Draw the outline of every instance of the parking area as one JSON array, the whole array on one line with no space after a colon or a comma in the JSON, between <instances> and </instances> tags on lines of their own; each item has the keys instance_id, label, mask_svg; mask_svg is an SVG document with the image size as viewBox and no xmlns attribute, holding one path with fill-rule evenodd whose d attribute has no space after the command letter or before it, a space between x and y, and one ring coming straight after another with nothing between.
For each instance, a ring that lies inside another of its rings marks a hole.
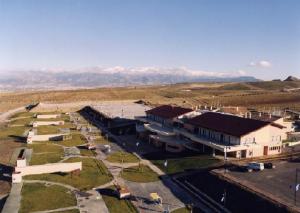
<instances>
[{"instance_id":1,"label":"parking area","mask_svg":"<svg viewBox=\"0 0 300 213\"><path fill-rule=\"evenodd\" d=\"M271 163L277 168L271 169L265 169L262 171L244 172L233 170L229 170L226 174L227 177L231 178L239 183L256 191L258 191L270 197L282 201L280 202L289 205L287 206L292 206L296 205L299 209L300 205L300 190L295 193L296 185L300 183L300 170L299 170L297 183L296 180L296 169L300 169L300 159L290 159L292 160L279 161L275 161Z\"/></svg>"}]
</instances>

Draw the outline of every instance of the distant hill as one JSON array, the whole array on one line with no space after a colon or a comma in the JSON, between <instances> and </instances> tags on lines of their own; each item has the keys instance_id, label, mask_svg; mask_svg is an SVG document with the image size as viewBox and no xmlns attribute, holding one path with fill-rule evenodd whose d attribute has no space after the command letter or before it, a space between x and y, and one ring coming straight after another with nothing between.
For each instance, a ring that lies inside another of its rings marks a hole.
<instances>
[{"instance_id":1,"label":"distant hill","mask_svg":"<svg viewBox=\"0 0 300 213\"><path fill-rule=\"evenodd\" d=\"M116 67L112 69L106 69L94 67L95 68L87 68L82 70L66 71L27 71L10 73L0 76L0 90L52 89L62 89L83 88L106 87L132 86L145 85L171 84L189 82L255 82L259 80L250 76L231 76L227 74L196 71L191 71L184 68L177 68L161 69L149 67L150 68L128 69L120 67Z\"/></svg>"},{"instance_id":2,"label":"distant hill","mask_svg":"<svg viewBox=\"0 0 300 213\"><path fill-rule=\"evenodd\" d=\"M227 90L286 90L298 88L300 87L300 81L259 81L257 82L241 82L229 84L227 84L218 88L218 89Z\"/></svg>"},{"instance_id":3,"label":"distant hill","mask_svg":"<svg viewBox=\"0 0 300 213\"><path fill-rule=\"evenodd\" d=\"M293 76L289 76L283 81L300 81L300 79L297 78Z\"/></svg>"}]
</instances>

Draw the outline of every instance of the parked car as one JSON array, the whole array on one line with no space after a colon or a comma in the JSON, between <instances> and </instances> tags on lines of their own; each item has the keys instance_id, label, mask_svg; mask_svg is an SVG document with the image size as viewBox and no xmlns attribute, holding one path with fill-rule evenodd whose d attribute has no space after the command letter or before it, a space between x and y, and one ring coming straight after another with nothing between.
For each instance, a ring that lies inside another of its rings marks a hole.
<instances>
[{"instance_id":1,"label":"parked car","mask_svg":"<svg viewBox=\"0 0 300 213\"><path fill-rule=\"evenodd\" d=\"M249 168L256 171L260 171L264 170L264 165L265 164L256 162L252 162L248 164L248 168Z\"/></svg>"},{"instance_id":2,"label":"parked car","mask_svg":"<svg viewBox=\"0 0 300 213\"><path fill-rule=\"evenodd\" d=\"M243 172L251 172L254 170L252 169L247 166L239 166L237 167L238 171Z\"/></svg>"},{"instance_id":3,"label":"parked car","mask_svg":"<svg viewBox=\"0 0 300 213\"><path fill-rule=\"evenodd\" d=\"M264 168L269 169L274 169L275 167L275 165L273 163L269 162L265 163L264 164Z\"/></svg>"}]
</instances>

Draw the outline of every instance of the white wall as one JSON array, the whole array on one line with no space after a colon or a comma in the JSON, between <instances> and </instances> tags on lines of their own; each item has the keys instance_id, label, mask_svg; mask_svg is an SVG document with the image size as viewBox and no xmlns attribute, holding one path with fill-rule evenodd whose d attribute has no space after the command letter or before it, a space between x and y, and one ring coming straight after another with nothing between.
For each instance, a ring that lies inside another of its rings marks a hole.
<instances>
[{"instance_id":1,"label":"white wall","mask_svg":"<svg viewBox=\"0 0 300 213\"><path fill-rule=\"evenodd\" d=\"M29 175L42 174L46 173L65 172L70 172L76 170L82 170L82 162L76 162L72 163L56 163L40 165L36 165L23 167L15 167L15 171L16 173L20 172L22 176Z\"/></svg>"},{"instance_id":2,"label":"white wall","mask_svg":"<svg viewBox=\"0 0 300 213\"><path fill-rule=\"evenodd\" d=\"M60 116L60 114L45 114L43 115L37 115L37 118L40 119L46 119L55 118L59 118Z\"/></svg>"},{"instance_id":3,"label":"white wall","mask_svg":"<svg viewBox=\"0 0 300 213\"><path fill-rule=\"evenodd\" d=\"M56 126L60 125L64 125L64 121L37 121L33 122L33 127L43 126L48 125L56 125Z\"/></svg>"}]
</instances>

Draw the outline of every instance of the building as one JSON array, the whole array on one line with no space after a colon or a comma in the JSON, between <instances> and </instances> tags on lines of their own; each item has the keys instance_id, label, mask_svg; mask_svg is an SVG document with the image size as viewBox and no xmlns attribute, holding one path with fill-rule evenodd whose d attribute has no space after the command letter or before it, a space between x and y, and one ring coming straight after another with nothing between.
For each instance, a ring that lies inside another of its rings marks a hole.
<instances>
[{"instance_id":1,"label":"building","mask_svg":"<svg viewBox=\"0 0 300 213\"><path fill-rule=\"evenodd\" d=\"M152 109L147 111L145 116L135 118L139 121L136 127L137 137L141 139L145 139L151 143L158 147L164 147L167 151L174 152L179 152L186 148L184 148L185 141L180 140L180 139L174 130L176 128L182 128L184 125L184 120L199 114L191 109L168 105L163 105Z\"/></svg>"},{"instance_id":2,"label":"building","mask_svg":"<svg viewBox=\"0 0 300 213\"><path fill-rule=\"evenodd\" d=\"M81 115L92 123L96 125L101 125L106 128L112 133L117 135L130 134L135 134L135 127L136 123L135 116L145 116L145 111L151 109L145 105L132 102L123 102L104 102L100 104L88 106L85 107L79 111Z\"/></svg>"},{"instance_id":3,"label":"building","mask_svg":"<svg viewBox=\"0 0 300 213\"><path fill-rule=\"evenodd\" d=\"M212 112L207 112L185 121L183 128L175 129L175 133L179 136L179 138L189 142L189 146L193 147L196 149L204 151L211 150L213 155L217 152L224 154L225 159L229 155L238 158L246 158L277 154L281 153L282 149L282 140L285 136L284 126L276 123L266 121L256 120L248 118L244 118L232 115Z\"/></svg>"}]
</instances>

